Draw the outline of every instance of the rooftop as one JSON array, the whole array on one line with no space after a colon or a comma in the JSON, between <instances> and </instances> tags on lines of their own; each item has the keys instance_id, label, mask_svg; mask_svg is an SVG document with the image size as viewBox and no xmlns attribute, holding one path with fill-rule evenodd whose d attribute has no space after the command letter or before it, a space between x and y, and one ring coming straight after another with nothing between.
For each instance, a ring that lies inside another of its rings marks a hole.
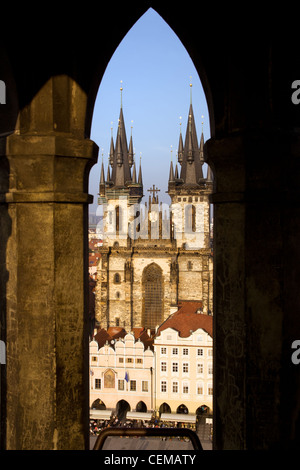
<instances>
[{"instance_id":1,"label":"rooftop","mask_svg":"<svg viewBox=\"0 0 300 470\"><path fill-rule=\"evenodd\" d=\"M183 302L180 302L178 311L170 315L162 324L158 329L156 336L158 336L164 329L171 328L178 331L180 337L190 337L191 331L195 331L200 328L207 332L212 338L213 334L213 317L202 313L202 309L203 305L202 302L192 301L187 301Z\"/></svg>"}]
</instances>

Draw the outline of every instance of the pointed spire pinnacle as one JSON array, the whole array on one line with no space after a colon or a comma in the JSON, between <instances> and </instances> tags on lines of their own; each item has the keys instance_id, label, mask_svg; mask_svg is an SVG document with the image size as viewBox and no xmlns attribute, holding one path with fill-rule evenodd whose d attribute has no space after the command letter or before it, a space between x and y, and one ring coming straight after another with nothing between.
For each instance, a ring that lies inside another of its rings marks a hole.
<instances>
[{"instance_id":1,"label":"pointed spire pinnacle","mask_svg":"<svg viewBox=\"0 0 300 470\"><path fill-rule=\"evenodd\" d=\"M122 85L123 81L122 80L120 81L121 85L120 90L121 94L120 92L121 96L121 101L120 106L122 110L122 93L123 89Z\"/></svg>"},{"instance_id":2,"label":"pointed spire pinnacle","mask_svg":"<svg viewBox=\"0 0 300 470\"><path fill-rule=\"evenodd\" d=\"M113 135L111 135L110 154L109 152L109 163L113 168L114 160L114 150Z\"/></svg>"},{"instance_id":3,"label":"pointed spire pinnacle","mask_svg":"<svg viewBox=\"0 0 300 470\"><path fill-rule=\"evenodd\" d=\"M203 130L201 134L201 135L199 151L200 155L200 159L202 166L204 163L204 139Z\"/></svg>"},{"instance_id":4,"label":"pointed spire pinnacle","mask_svg":"<svg viewBox=\"0 0 300 470\"><path fill-rule=\"evenodd\" d=\"M192 102L192 93L191 95L191 100L189 108L188 118L185 137L184 146L181 131L180 134L178 152L178 162L181 166L180 178L185 185L198 185L203 179L202 165L200 159L200 152L195 123ZM192 84L190 81L190 89L192 89Z\"/></svg>"},{"instance_id":5,"label":"pointed spire pinnacle","mask_svg":"<svg viewBox=\"0 0 300 470\"><path fill-rule=\"evenodd\" d=\"M183 153L184 149L183 145L183 141L181 127L182 123L181 121L182 117L180 115L180 133L178 149L178 163L181 165L183 157Z\"/></svg>"},{"instance_id":6,"label":"pointed spire pinnacle","mask_svg":"<svg viewBox=\"0 0 300 470\"><path fill-rule=\"evenodd\" d=\"M101 171L100 182L100 184L105 184L104 168L103 159L102 157Z\"/></svg>"},{"instance_id":7,"label":"pointed spire pinnacle","mask_svg":"<svg viewBox=\"0 0 300 470\"><path fill-rule=\"evenodd\" d=\"M175 180L174 173L173 164L172 151L173 153L172 144L171 146L171 156L170 169L169 178L169 182L174 182Z\"/></svg>"},{"instance_id":8,"label":"pointed spire pinnacle","mask_svg":"<svg viewBox=\"0 0 300 470\"><path fill-rule=\"evenodd\" d=\"M174 182L175 180L174 174L173 163L171 159L170 167L169 178L169 182Z\"/></svg>"},{"instance_id":9,"label":"pointed spire pinnacle","mask_svg":"<svg viewBox=\"0 0 300 470\"><path fill-rule=\"evenodd\" d=\"M189 122L188 127L189 125L188 132L188 142L187 149L188 153L187 154L187 160L190 164L194 159L193 151L192 132L192 115L190 112L189 117Z\"/></svg>"},{"instance_id":10,"label":"pointed spire pinnacle","mask_svg":"<svg viewBox=\"0 0 300 470\"><path fill-rule=\"evenodd\" d=\"M130 168L132 167L134 160L134 152L132 136L132 130L133 126L131 126L131 133L129 146L128 153L128 160ZM133 121L130 122L133 123Z\"/></svg>"},{"instance_id":11,"label":"pointed spire pinnacle","mask_svg":"<svg viewBox=\"0 0 300 470\"><path fill-rule=\"evenodd\" d=\"M141 160L141 152L140 154L140 162L139 171L138 182L141 186L143 183L142 179L142 175Z\"/></svg>"},{"instance_id":12,"label":"pointed spire pinnacle","mask_svg":"<svg viewBox=\"0 0 300 470\"><path fill-rule=\"evenodd\" d=\"M120 123L120 119L119 121L119 127L117 135L116 150L116 154L117 158L116 162L119 167L121 167L123 162L122 148L121 141Z\"/></svg>"},{"instance_id":13,"label":"pointed spire pinnacle","mask_svg":"<svg viewBox=\"0 0 300 470\"><path fill-rule=\"evenodd\" d=\"M137 182L136 175L136 170L135 161L133 162L132 177L132 183L136 183Z\"/></svg>"},{"instance_id":14,"label":"pointed spire pinnacle","mask_svg":"<svg viewBox=\"0 0 300 470\"><path fill-rule=\"evenodd\" d=\"M174 176L175 180L179 178L178 172L178 168L176 163L175 170L175 175Z\"/></svg>"},{"instance_id":15,"label":"pointed spire pinnacle","mask_svg":"<svg viewBox=\"0 0 300 470\"><path fill-rule=\"evenodd\" d=\"M106 181L109 182L110 180L110 170L109 166L110 162L110 158L109 158L107 170L107 177Z\"/></svg>"},{"instance_id":16,"label":"pointed spire pinnacle","mask_svg":"<svg viewBox=\"0 0 300 470\"><path fill-rule=\"evenodd\" d=\"M139 176L138 183L142 185L143 184L142 169L142 153L140 153L140 163Z\"/></svg>"}]
</instances>

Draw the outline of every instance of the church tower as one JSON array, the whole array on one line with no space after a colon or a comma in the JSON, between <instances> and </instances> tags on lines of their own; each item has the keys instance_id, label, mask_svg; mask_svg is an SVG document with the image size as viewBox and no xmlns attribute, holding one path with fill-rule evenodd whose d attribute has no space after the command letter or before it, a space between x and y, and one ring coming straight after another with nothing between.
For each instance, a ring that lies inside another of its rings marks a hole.
<instances>
[{"instance_id":1,"label":"church tower","mask_svg":"<svg viewBox=\"0 0 300 470\"><path fill-rule=\"evenodd\" d=\"M106 180L103 161L101 168L98 204L103 208L102 217L103 246L101 248L101 257L98 269L98 277L96 289L96 323L106 328L110 326L123 326L129 329L133 326L131 285L133 276L133 269L131 257L131 240L128 234L130 222L134 215L130 216L130 209L140 202L143 196L142 168L140 163L138 178L136 169L132 133L128 144L123 113L122 96L122 86L121 89L121 103L116 140L111 136L109 159Z\"/></svg>"},{"instance_id":2,"label":"church tower","mask_svg":"<svg viewBox=\"0 0 300 470\"><path fill-rule=\"evenodd\" d=\"M127 247L127 243L128 225L130 221L128 218L130 206L139 203L143 196L142 169L140 164L138 179L137 179L132 133L131 133L129 147L128 145L123 113L122 98L122 86L121 89L121 103L116 140L114 144L112 135L110 145L109 162L107 170L107 176L105 180L104 166L102 161L99 191L99 196L98 203L103 206L103 219L105 222L103 229L104 245L108 247L113 245L117 242L119 246Z\"/></svg>"},{"instance_id":3,"label":"church tower","mask_svg":"<svg viewBox=\"0 0 300 470\"><path fill-rule=\"evenodd\" d=\"M152 193L147 204L141 204L143 193L142 173L140 164L138 178L136 174L132 135L128 147L121 99L119 122L115 144L111 136L109 160L106 180L103 162L101 169L99 192L99 203L103 208L103 245L100 250L101 256L97 272L96 301L96 323L103 328L122 327L129 331L133 328L143 327L154 332L169 315L176 311L180 302L197 302L201 307L203 313L209 313L212 309L212 262L210 242L209 203L209 195L212 190L212 182L211 173L209 169L205 178L203 174L203 148L204 142L203 131L198 145L192 102L190 103L185 142L180 131L178 154L178 164L181 168L179 176L178 166L171 163L169 175L168 192L172 202L170 207L166 204L159 203L158 196L159 189L154 186L146 191Z\"/></svg>"},{"instance_id":4,"label":"church tower","mask_svg":"<svg viewBox=\"0 0 300 470\"><path fill-rule=\"evenodd\" d=\"M210 205L209 198L213 188L213 176L209 166L205 178L203 173L204 159L203 149L204 145L203 129L201 133L200 144L198 142L192 102L192 87L190 83L190 104L184 142L180 125L180 132L178 148L178 161L174 169L171 160L168 188L168 193L172 202L172 213L174 229L174 235L178 250L178 269L179 273L178 288L178 301L186 299L191 300L201 300L203 304L203 313L210 313L212 309L212 272L213 267L211 254L210 231Z\"/></svg>"}]
</instances>

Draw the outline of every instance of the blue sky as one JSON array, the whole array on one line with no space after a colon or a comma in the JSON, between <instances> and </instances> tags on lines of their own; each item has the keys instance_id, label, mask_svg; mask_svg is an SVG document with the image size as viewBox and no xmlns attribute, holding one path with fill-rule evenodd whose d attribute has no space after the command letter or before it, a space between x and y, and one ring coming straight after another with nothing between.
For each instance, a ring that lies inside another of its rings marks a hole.
<instances>
[{"instance_id":1,"label":"blue sky","mask_svg":"<svg viewBox=\"0 0 300 470\"><path fill-rule=\"evenodd\" d=\"M172 29L167 24L154 10L149 9L135 24L120 43L109 63L99 87L93 115L91 138L99 147L98 163L91 169L90 176L89 193L94 195L94 202L90 207L90 213L96 213L102 153L106 176L112 126L115 140L120 109L120 87L123 87L122 97L125 125L129 142L131 126L136 157L136 163L138 168L141 154L145 200L148 200L148 190L154 184L160 189L159 200L169 204L171 198L166 194L171 157L171 145L173 162L175 162L179 138L181 117L183 138L185 136L190 100L190 80L192 84L192 99L198 137L200 141L203 120L204 139L207 140L210 136L208 111L205 97L198 74L191 59L183 45Z\"/></svg>"}]
</instances>

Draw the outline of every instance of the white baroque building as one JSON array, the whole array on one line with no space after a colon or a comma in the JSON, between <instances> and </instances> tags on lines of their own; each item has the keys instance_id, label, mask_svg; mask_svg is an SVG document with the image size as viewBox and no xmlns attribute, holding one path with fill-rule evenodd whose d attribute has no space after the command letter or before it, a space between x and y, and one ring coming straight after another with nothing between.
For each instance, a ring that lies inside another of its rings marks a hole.
<instances>
[{"instance_id":1,"label":"white baroque building","mask_svg":"<svg viewBox=\"0 0 300 470\"><path fill-rule=\"evenodd\" d=\"M94 340L90 342L90 407L93 408L100 402L103 408L115 411L119 415L124 415L128 411L139 411L144 412L154 410L154 352L139 339L136 340L134 333L130 333L115 340L107 340L103 346L99 348L98 342Z\"/></svg>"},{"instance_id":2,"label":"white baroque building","mask_svg":"<svg viewBox=\"0 0 300 470\"><path fill-rule=\"evenodd\" d=\"M202 313L201 303L193 302L184 302L179 309L164 322L159 329L154 341L156 377L156 409L161 413L177 413L194 414L211 413L213 406L213 358L212 317Z\"/></svg>"}]
</instances>

